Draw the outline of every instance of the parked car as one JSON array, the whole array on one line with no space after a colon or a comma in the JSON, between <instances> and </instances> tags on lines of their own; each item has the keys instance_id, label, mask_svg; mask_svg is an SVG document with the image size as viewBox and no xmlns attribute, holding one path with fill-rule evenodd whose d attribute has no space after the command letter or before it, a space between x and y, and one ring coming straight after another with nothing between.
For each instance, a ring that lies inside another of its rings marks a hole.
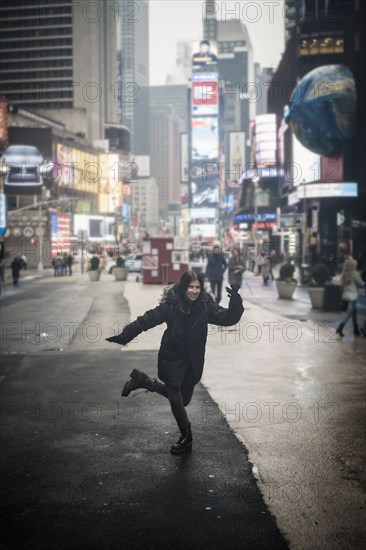
<instances>
[{"instance_id":1,"label":"parked car","mask_svg":"<svg viewBox=\"0 0 366 550\"><path fill-rule=\"evenodd\" d=\"M132 272L141 272L142 268L142 254L136 254L134 257L130 258L126 258L125 262L125 266L128 267L129 271Z\"/></svg>"},{"instance_id":2,"label":"parked car","mask_svg":"<svg viewBox=\"0 0 366 550\"><path fill-rule=\"evenodd\" d=\"M142 268L142 254L136 254L132 257L125 257L125 265L129 270L129 272L141 272ZM116 260L114 259L110 259L112 260L108 260L105 266L106 271L110 274L114 273L113 272L114 267L116 267Z\"/></svg>"},{"instance_id":3,"label":"parked car","mask_svg":"<svg viewBox=\"0 0 366 550\"><path fill-rule=\"evenodd\" d=\"M40 194L42 190L42 185L47 185L52 177L52 173L53 167L52 163L47 163L37 147L26 145L11 145L4 150L1 160L1 172L5 174L4 183L4 189L5 193L18 194Z\"/></svg>"}]
</instances>

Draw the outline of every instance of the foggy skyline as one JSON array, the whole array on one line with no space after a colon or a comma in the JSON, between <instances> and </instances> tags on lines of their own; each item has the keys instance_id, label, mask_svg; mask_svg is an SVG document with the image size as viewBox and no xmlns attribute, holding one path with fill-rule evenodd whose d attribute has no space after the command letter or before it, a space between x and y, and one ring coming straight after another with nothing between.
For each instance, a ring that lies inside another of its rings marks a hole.
<instances>
[{"instance_id":1,"label":"foggy skyline","mask_svg":"<svg viewBox=\"0 0 366 550\"><path fill-rule=\"evenodd\" d=\"M167 74L175 74L177 46L179 40L195 41L203 38L203 0L150 0L150 85L160 85L165 84ZM258 62L263 67L277 67L284 49L284 19L282 11L283 0L263 3L258 1L247 0L238 2L216 2L217 18L221 20L232 18L240 19L246 25L252 44L254 62Z\"/></svg>"}]
</instances>

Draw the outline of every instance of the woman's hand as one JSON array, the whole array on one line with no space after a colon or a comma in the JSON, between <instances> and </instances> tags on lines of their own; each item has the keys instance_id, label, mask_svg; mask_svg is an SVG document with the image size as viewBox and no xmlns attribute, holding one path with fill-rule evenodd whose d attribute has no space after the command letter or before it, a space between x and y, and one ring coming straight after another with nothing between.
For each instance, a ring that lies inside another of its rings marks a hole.
<instances>
[{"instance_id":1,"label":"woman's hand","mask_svg":"<svg viewBox=\"0 0 366 550\"><path fill-rule=\"evenodd\" d=\"M240 294L239 296L238 292L240 288L240 285L231 284L231 289L230 287L226 287L227 294L229 298L234 298L235 300L238 296L241 300Z\"/></svg>"},{"instance_id":2,"label":"woman's hand","mask_svg":"<svg viewBox=\"0 0 366 550\"><path fill-rule=\"evenodd\" d=\"M123 334L118 334L120 335L110 337L105 339L107 341L113 343L117 343L122 345L126 345L126 343L125 338L121 335Z\"/></svg>"}]
</instances>

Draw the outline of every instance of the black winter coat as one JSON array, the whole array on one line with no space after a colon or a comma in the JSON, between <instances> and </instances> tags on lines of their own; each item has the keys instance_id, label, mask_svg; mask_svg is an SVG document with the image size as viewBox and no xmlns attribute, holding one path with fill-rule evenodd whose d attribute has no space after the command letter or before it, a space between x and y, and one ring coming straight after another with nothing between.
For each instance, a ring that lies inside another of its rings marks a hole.
<instances>
[{"instance_id":1,"label":"black winter coat","mask_svg":"<svg viewBox=\"0 0 366 550\"><path fill-rule=\"evenodd\" d=\"M193 383L197 384L201 378L203 370L208 329L206 325L211 324L225 326L230 326L238 323L244 311L240 295L236 294L231 298L227 309L218 305L209 294L203 291L197 301L189 305L185 303L181 304L176 294L174 285L166 293L159 306L150 310L125 327L123 331L116 339L117 343L124 345L131 341L140 333L165 322L167 326L162 338L158 356L158 375L159 379L176 387L180 387L187 370L191 370Z\"/></svg>"},{"instance_id":2,"label":"black winter coat","mask_svg":"<svg viewBox=\"0 0 366 550\"><path fill-rule=\"evenodd\" d=\"M227 267L227 263L225 258L223 254L219 253L220 254L214 254L214 253L209 256L206 269L206 274L207 278L211 281L222 281L224 273Z\"/></svg>"}]
</instances>

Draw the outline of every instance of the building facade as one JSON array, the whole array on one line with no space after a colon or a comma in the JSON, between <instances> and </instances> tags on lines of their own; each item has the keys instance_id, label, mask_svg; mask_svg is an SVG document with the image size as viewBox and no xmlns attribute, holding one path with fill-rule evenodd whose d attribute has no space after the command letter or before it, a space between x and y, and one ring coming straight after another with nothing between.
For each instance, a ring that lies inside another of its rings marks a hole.
<instances>
[{"instance_id":1,"label":"building facade","mask_svg":"<svg viewBox=\"0 0 366 550\"><path fill-rule=\"evenodd\" d=\"M144 123L149 106L146 102L147 97L142 97L141 89L149 87L149 5L147 0L141 0L137 2L131 2L127 0L118 0L119 15L121 60L120 71L120 123L128 127L131 133L131 149L134 154L145 154L149 146L149 139L144 130Z\"/></svg>"},{"instance_id":2,"label":"building facade","mask_svg":"<svg viewBox=\"0 0 366 550\"><path fill-rule=\"evenodd\" d=\"M2 23L2 32L0 42L0 51L2 62L0 73L1 83L1 94L7 97L9 104L42 113L46 116L64 122L71 132L87 138L91 142L95 139L104 139L105 122L117 123L117 103L116 97L117 73L116 53L117 49L117 21L113 8L115 3L110 0L90 3L85 0L75 3L70 0L61 0L57 3L35 0L21 3L2 2L0 6L0 15Z\"/></svg>"},{"instance_id":3,"label":"building facade","mask_svg":"<svg viewBox=\"0 0 366 550\"><path fill-rule=\"evenodd\" d=\"M146 232L151 236L156 236L159 232L159 190L154 178L145 178L133 183L131 186L132 196L132 213L133 223L135 227Z\"/></svg>"},{"instance_id":4,"label":"building facade","mask_svg":"<svg viewBox=\"0 0 366 550\"><path fill-rule=\"evenodd\" d=\"M282 212L302 214L303 220L300 237L301 245L304 250L304 257L308 257L308 236L316 230L318 236L318 259L332 263L341 261L345 254L351 254L357 258L365 258L365 244L363 233L365 225L366 197L366 183L365 168L362 157L366 147L364 130L361 121L365 119L365 107L363 99L365 91L365 71L361 68L365 62L365 43L362 30L365 23L365 3L357 0L305 0L298 12L299 16L287 41L286 48L268 91L268 100L269 112L276 114L279 134L279 162L286 167L300 164L302 179L301 183L321 184L354 182L357 186L358 197L304 197L297 200L292 198L297 187L296 174L292 169L286 170L282 189L283 201ZM356 124L352 141L344 145L342 153L337 159L328 159L319 156L315 161L310 152L298 144L290 128L284 121L284 109L289 103L291 95L297 83L312 70L325 65L346 65L352 71L356 85L357 97L357 109ZM329 170L330 162L336 169L336 174ZM316 165L320 168L316 171L312 168Z\"/></svg>"},{"instance_id":5,"label":"building facade","mask_svg":"<svg viewBox=\"0 0 366 550\"><path fill-rule=\"evenodd\" d=\"M164 108L152 108L150 112L150 144L151 166L151 174L155 179L159 189L159 206L160 214L163 218L167 218L170 203L181 203L180 168L180 135L184 130L183 121L177 116L173 107L169 105Z\"/></svg>"}]
</instances>

